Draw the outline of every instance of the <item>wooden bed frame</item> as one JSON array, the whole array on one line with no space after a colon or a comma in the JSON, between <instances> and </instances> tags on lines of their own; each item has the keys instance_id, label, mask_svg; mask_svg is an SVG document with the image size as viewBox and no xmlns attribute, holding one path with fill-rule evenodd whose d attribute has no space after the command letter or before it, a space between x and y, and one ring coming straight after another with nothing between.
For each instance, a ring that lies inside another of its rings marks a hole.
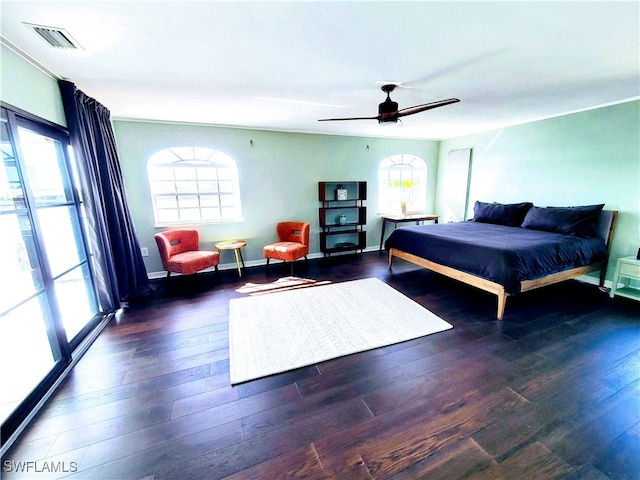
<instances>
[{"instance_id":1,"label":"wooden bed frame","mask_svg":"<svg viewBox=\"0 0 640 480\"><path fill-rule=\"evenodd\" d=\"M493 294L497 296L497 319L502 320L504 313L507 299L509 295L503 286L497 283L463 271L427 260L421 257L391 247L388 254L389 271L391 270L393 257L397 257L433 271L451 278ZM600 270L600 287L604 284L610 248L618 212L614 211L603 211L602 221L609 222L606 241L607 249L607 257L602 261L592 264L566 270L533 280L528 280L520 282L520 291L524 292L570 279L596 271Z\"/></svg>"}]
</instances>

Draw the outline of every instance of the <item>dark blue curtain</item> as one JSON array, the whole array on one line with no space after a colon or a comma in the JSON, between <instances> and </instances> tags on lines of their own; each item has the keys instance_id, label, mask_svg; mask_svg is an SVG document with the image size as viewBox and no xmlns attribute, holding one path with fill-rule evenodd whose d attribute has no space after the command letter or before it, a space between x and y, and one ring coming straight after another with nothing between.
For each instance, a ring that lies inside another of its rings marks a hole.
<instances>
[{"instance_id":1,"label":"dark blue curtain","mask_svg":"<svg viewBox=\"0 0 640 480\"><path fill-rule=\"evenodd\" d=\"M83 200L85 202L90 251L93 256L93 266L100 304L106 311L120 308L124 302L149 293L149 284L134 226L129 209L112 127L108 109L76 88L75 84L61 79L59 84L72 145L78 166Z\"/></svg>"}]
</instances>

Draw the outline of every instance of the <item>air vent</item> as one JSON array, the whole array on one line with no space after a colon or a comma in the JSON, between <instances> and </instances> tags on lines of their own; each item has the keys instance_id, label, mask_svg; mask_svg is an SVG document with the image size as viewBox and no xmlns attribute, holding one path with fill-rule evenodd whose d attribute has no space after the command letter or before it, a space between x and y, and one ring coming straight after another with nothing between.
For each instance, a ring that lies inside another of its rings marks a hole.
<instances>
[{"instance_id":1,"label":"air vent","mask_svg":"<svg viewBox=\"0 0 640 480\"><path fill-rule=\"evenodd\" d=\"M31 28L52 47L66 49L77 49L81 48L80 46L71 36L66 30L59 28L25 23L25 25Z\"/></svg>"}]
</instances>

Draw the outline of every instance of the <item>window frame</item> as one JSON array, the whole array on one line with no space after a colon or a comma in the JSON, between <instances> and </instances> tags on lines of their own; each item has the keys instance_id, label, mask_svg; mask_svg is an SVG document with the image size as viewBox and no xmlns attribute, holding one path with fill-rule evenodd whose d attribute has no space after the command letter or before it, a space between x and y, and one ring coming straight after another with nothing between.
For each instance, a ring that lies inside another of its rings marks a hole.
<instances>
[{"instance_id":1,"label":"window frame","mask_svg":"<svg viewBox=\"0 0 640 480\"><path fill-rule=\"evenodd\" d=\"M377 207L379 215L390 214L397 214L402 212L402 203L405 202L406 213L425 212L426 206L428 171L428 167L425 161L417 155L404 153L391 155L383 159L378 166L378 203ZM393 181L399 183L400 187L393 187L389 184ZM403 186L407 181L410 186ZM400 171L399 175L392 174ZM419 184L415 185L416 180Z\"/></svg>"},{"instance_id":2,"label":"window frame","mask_svg":"<svg viewBox=\"0 0 640 480\"><path fill-rule=\"evenodd\" d=\"M243 222L239 174L237 164L233 158L224 152L207 147L180 146L166 148L152 154L147 161L147 169L149 188L153 206L154 223L155 227L163 227L179 225L195 225Z\"/></svg>"}]
</instances>

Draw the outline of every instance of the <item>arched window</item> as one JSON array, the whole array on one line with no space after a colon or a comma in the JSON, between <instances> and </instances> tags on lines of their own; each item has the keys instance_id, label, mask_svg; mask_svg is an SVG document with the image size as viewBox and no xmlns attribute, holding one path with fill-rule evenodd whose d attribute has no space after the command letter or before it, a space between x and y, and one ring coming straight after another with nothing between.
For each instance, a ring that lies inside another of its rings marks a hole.
<instances>
[{"instance_id":1,"label":"arched window","mask_svg":"<svg viewBox=\"0 0 640 480\"><path fill-rule=\"evenodd\" d=\"M402 209L401 203L405 203L407 212L424 212L426 208L427 180L427 167L425 162L417 156L409 154L397 154L384 159L380 162L378 173L378 212L382 214L387 213L400 213Z\"/></svg>"},{"instance_id":2,"label":"arched window","mask_svg":"<svg viewBox=\"0 0 640 480\"><path fill-rule=\"evenodd\" d=\"M235 161L226 154L212 149L193 147L177 147L162 150L152 155L147 162L148 173L156 225L161 226L181 224L210 223L229 221L237 221L242 219L241 202L238 171Z\"/></svg>"}]
</instances>

